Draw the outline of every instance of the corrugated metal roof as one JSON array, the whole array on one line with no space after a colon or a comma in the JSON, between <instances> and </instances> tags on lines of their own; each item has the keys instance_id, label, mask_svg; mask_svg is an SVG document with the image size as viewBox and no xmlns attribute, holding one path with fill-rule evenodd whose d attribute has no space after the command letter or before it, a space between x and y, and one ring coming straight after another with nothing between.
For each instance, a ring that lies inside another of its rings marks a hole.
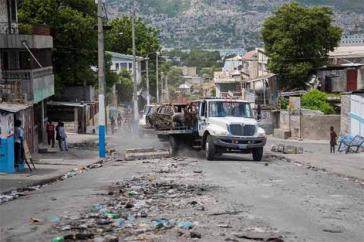
<instances>
[{"instance_id":1,"label":"corrugated metal roof","mask_svg":"<svg viewBox=\"0 0 364 242\"><path fill-rule=\"evenodd\" d=\"M84 107L88 104L84 103L68 102L60 102L54 101L51 101L47 102L47 105L54 106L61 106L76 107Z\"/></svg>"},{"instance_id":2,"label":"corrugated metal roof","mask_svg":"<svg viewBox=\"0 0 364 242\"><path fill-rule=\"evenodd\" d=\"M0 111L4 111L12 113L16 113L22 110L24 110L30 107L32 105L26 104L11 103L7 103L3 102L4 103L0 103Z\"/></svg>"},{"instance_id":3,"label":"corrugated metal roof","mask_svg":"<svg viewBox=\"0 0 364 242\"><path fill-rule=\"evenodd\" d=\"M121 59L128 60L132 61L133 59L133 55L128 55L115 52L107 51L105 52L115 58L119 58ZM145 58L138 56L136 56L136 60L139 61L141 61Z\"/></svg>"}]
</instances>

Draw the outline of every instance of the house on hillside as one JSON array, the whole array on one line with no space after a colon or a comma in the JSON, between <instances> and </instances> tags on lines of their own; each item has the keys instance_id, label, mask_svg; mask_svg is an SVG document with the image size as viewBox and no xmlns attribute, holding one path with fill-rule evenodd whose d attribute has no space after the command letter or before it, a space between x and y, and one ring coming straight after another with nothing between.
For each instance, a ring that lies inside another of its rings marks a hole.
<instances>
[{"instance_id":1,"label":"house on hillside","mask_svg":"<svg viewBox=\"0 0 364 242\"><path fill-rule=\"evenodd\" d=\"M0 1L0 113L11 113L14 119L22 119L26 140L31 152L37 151L38 147L38 143L45 140L45 127L47 120L47 99L54 94L54 77L52 65L52 57L53 39L47 26L39 25L33 27L31 34L24 34L19 31L17 19L17 0L10 0L6 1Z\"/></svg>"},{"instance_id":2,"label":"house on hillside","mask_svg":"<svg viewBox=\"0 0 364 242\"><path fill-rule=\"evenodd\" d=\"M248 95L250 98L253 93L255 102L255 103L260 104L267 105L275 103L278 96L278 88L275 75L269 72L267 67L268 59L263 49L257 48L249 52L234 61L239 61L240 64L235 63L235 66L233 70L226 68L221 72L216 72L214 75L214 79L216 86L216 95L219 97L240 97L246 100ZM225 66L231 67L231 65L227 65Z\"/></svg>"}]
</instances>

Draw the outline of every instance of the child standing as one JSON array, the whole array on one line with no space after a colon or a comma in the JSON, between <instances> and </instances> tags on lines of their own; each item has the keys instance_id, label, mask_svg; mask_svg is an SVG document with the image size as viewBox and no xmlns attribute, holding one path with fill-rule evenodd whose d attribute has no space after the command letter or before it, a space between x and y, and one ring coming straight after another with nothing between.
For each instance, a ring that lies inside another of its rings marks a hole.
<instances>
[{"instance_id":1,"label":"child standing","mask_svg":"<svg viewBox=\"0 0 364 242\"><path fill-rule=\"evenodd\" d=\"M335 131L334 132L334 128L332 125L330 128L330 153L335 153L335 147L337 144L337 135Z\"/></svg>"}]
</instances>

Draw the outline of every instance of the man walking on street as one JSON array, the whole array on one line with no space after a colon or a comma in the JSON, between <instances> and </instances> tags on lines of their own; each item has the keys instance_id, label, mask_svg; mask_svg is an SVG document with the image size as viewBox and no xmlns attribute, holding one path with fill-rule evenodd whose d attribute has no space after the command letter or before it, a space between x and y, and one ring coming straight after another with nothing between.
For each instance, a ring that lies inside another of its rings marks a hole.
<instances>
[{"instance_id":1,"label":"man walking on street","mask_svg":"<svg viewBox=\"0 0 364 242\"><path fill-rule=\"evenodd\" d=\"M52 145L52 148L54 148L55 142L55 127L52 122L53 121L48 121L48 123L46 127L47 131L48 143L48 145Z\"/></svg>"},{"instance_id":2,"label":"man walking on street","mask_svg":"<svg viewBox=\"0 0 364 242\"><path fill-rule=\"evenodd\" d=\"M57 138L59 143L59 147L61 151L66 150L64 151L68 151L67 137L63 122L59 122L56 129L57 131Z\"/></svg>"}]
</instances>

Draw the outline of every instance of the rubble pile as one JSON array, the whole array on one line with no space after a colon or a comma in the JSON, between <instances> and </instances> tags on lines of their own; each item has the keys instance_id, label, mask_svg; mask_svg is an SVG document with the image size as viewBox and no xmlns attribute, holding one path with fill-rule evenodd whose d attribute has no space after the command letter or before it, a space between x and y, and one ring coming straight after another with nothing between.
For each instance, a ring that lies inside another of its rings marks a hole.
<instances>
[{"instance_id":1,"label":"rubble pile","mask_svg":"<svg viewBox=\"0 0 364 242\"><path fill-rule=\"evenodd\" d=\"M299 147L291 145L288 145L281 144L277 145L273 145L271 149L271 151L276 152L278 152L286 154L303 154L303 147Z\"/></svg>"},{"instance_id":2,"label":"rubble pile","mask_svg":"<svg viewBox=\"0 0 364 242\"><path fill-rule=\"evenodd\" d=\"M187 236L195 238L201 238L201 234L195 229L199 222L191 220L192 211L205 211L204 202L208 200L207 194L213 187L202 185L190 185L174 183L173 181L156 181L153 177L144 176L114 183L105 195L107 202L96 204L91 208L78 216L70 218L64 217L61 223L56 226L57 230L66 241L87 240L91 238L95 241L119 241L119 237L130 241L156 239L168 231L173 230L179 236ZM183 211L177 215L176 211ZM190 199L196 197L198 198L193 200Z\"/></svg>"}]
</instances>

